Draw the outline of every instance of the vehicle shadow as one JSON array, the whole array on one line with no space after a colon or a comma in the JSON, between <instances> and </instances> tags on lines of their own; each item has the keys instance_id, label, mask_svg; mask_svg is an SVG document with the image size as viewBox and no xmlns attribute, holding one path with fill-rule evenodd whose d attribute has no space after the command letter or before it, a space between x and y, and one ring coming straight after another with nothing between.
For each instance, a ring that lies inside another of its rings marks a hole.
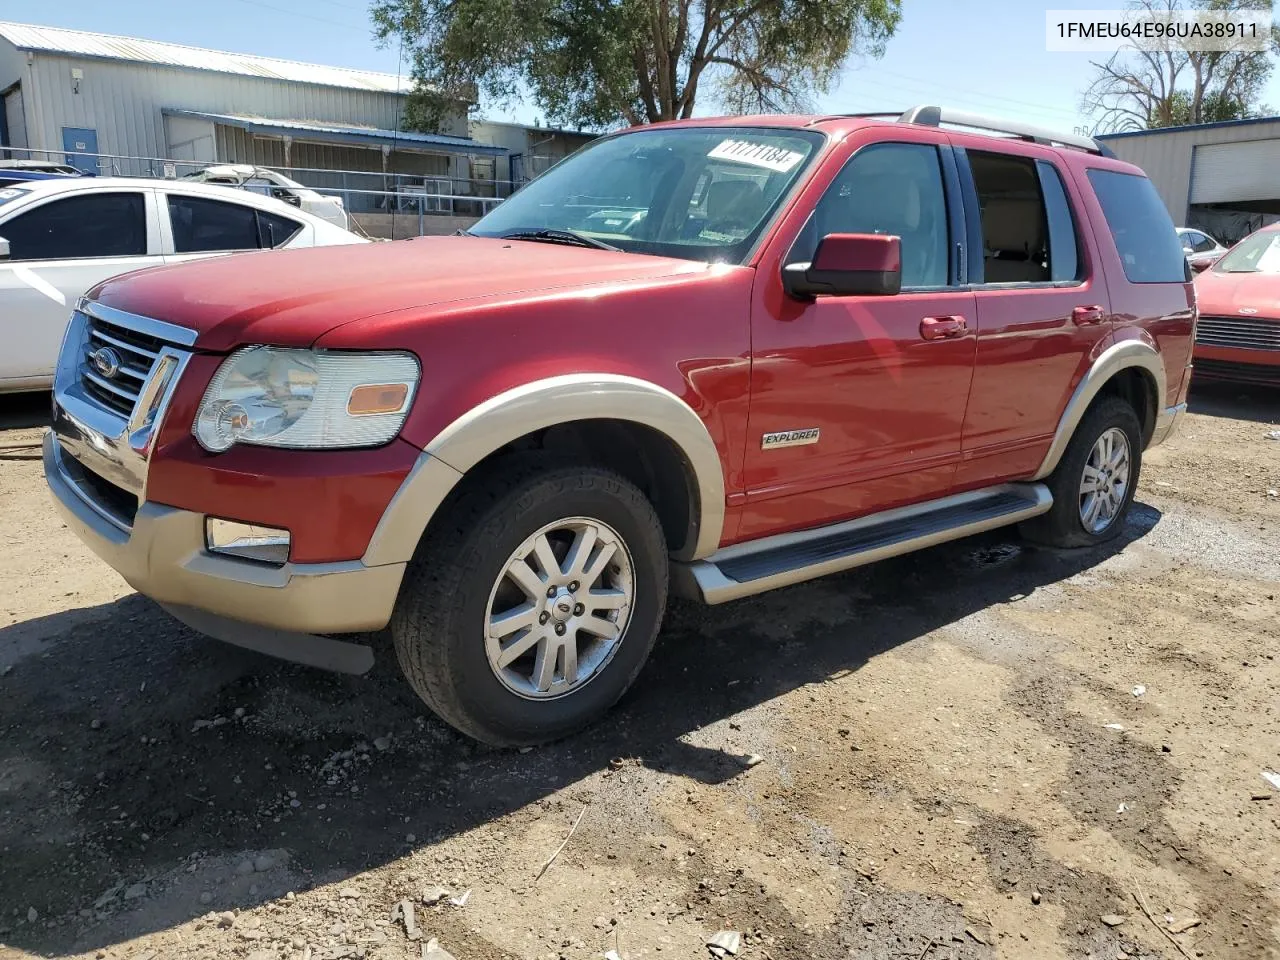
<instances>
[{"instance_id":1,"label":"vehicle shadow","mask_svg":"<svg viewBox=\"0 0 1280 960\"><path fill-rule=\"evenodd\" d=\"M1280 423L1280 389L1257 385L1241 384L1218 381L1196 381L1194 375L1188 398L1188 411L1198 414L1269 424Z\"/></svg>"},{"instance_id":2,"label":"vehicle shadow","mask_svg":"<svg viewBox=\"0 0 1280 960\"><path fill-rule=\"evenodd\" d=\"M724 783L744 771L742 757L685 742L686 734L814 682L855 671L875 657L981 610L1020 598L1093 567L1147 534L1161 519L1152 507L1136 504L1122 537L1104 547L1077 552L1022 547L1011 531L1000 531L717 608L675 605L651 660L631 692L601 723L573 738L526 754L478 747L427 714L380 650L379 665L366 678L332 675L276 661L196 636L141 597L0 629L0 653L14 628L54 634L43 655L24 658L0 682L0 847L0 904L22 908L0 918L6 943L47 957L111 946L122 939L118 925L93 923L91 907L106 888L181 869L196 854L218 857L283 846L305 885L382 864L535 802L606 768L615 757L631 757L651 768L708 783ZM209 911L192 896L166 909L137 909L130 920L133 937L165 929ZM283 892L263 884L216 908L252 907ZM29 905L38 911L40 922L23 922ZM360 779L347 776L354 756Z\"/></svg>"},{"instance_id":3,"label":"vehicle shadow","mask_svg":"<svg viewBox=\"0 0 1280 960\"><path fill-rule=\"evenodd\" d=\"M48 425L50 418L50 394L46 391L33 393L7 394L0 395L0 431L34 428Z\"/></svg>"}]
</instances>

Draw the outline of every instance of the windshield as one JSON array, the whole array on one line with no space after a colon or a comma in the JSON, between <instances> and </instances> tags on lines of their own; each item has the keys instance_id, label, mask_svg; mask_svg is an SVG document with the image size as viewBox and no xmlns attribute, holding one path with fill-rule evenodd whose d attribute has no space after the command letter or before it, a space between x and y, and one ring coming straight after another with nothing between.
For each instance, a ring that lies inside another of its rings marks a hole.
<instances>
[{"instance_id":1,"label":"windshield","mask_svg":"<svg viewBox=\"0 0 1280 960\"><path fill-rule=\"evenodd\" d=\"M545 230L568 231L626 251L712 262L742 263L772 214L820 148L824 137L815 131L721 127L645 130L597 141L552 168L489 213L468 231L477 236L494 237Z\"/></svg>"},{"instance_id":2,"label":"windshield","mask_svg":"<svg viewBox=\"0 0 1280 960\"><path fill-rule=\"evenodd\" d=\"M1217 273L1253 273L1280 274L1280 232L1259 232L1243 240L1220 260L1215 268Z\"/></svg>"}]
</instances>

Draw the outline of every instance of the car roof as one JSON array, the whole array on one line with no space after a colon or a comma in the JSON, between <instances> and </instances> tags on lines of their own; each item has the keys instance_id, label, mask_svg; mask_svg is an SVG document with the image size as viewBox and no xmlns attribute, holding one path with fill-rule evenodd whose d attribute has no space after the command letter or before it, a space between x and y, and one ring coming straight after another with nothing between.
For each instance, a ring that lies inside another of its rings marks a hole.
<instances>
[{"instance_id":1,"label":"car roof","mask_svg":"<svg viewBox=\"0 0 1280 960\"><path fill-rule=\"evenodd\" d=\"M294 206L277 199L230 186L193 181L130 177L100 177L84 178L69 177L47 180L34 181L12 189L21 189L39 198L63 194L102 192L125 189L156 189L164 192L206 197L253 207L313 224L328 222Z\"/></svg>"},{"instance_id":2,"label":"car roof","mask_svg":"<svg viewBox=\"0 0 1280 960\"><path fill-rule=\"evenodd\" d=\"M23 182L35 182L47 180L78 179L80 174L52 170L19 168L6 168L0 167L0 177L12 180L19 180Z\"/></svg>"},{"instance_id":3,"label":"car roof","mask_svg":"<svg viewBox=\"0 0 1280 960\"><path fill-rule=\"evenodd\" d=\"M1000 121L974 118L985 122L976 126L963 119L949 120L945 114L941 116L941 124L908 121L906 115L920 112L920 107L905 114L900 112L833 114L769 114L707 117L636 125L618 132L623 135L655 128L688 128L743 127L817 130L838 141L857 131L873 127L941 131L963 143L965 139L977 142L984 141L994 144L1022 144L1030 142L1025 131L1001 131ZM1052 151L1073 164L1084 160L1088 165L1125 173L1147 176L1140 168L1108 154L1054 142L1035 141L1043 148ZM1059 134L1069 139L1075 135ZM1037 136L1047 132L1036 130Z\"/></svg>"},{"instance_id":4,"label":"car roof","mask_svg":"<svg viewBox=\"0 0 1280 960\"><path fill-rule=\"evenodd\" d=\"M81 175L82 171L69 164L53 161L26 159L0 159L0 169L12 170L46 171L55 170L65 172L71 175Z\"/></svg>"}]
</instances>

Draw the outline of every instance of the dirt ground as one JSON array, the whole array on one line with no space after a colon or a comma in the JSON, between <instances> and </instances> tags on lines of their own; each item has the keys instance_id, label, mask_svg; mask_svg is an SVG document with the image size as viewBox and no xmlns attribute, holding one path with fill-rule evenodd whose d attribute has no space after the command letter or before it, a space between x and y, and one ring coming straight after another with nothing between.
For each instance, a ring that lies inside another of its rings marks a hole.
<instances>
[{"instance_id":1,"label":"dirt ground","mask_svg":"<svg viewBox=\"0 0 1280 960\"><path fill-rule=\"evenodd\" d=\"M1280 440L1280 394L1198 389L1179 435L1147 457L1136 507L1122 540L1101 551L1057 552L1025 548L1007 531L715 609L676 607L637 686L599 727L553 747L520 754L477 748L426 714L399 680L389 656L366 678L324 675L200 638L130 590L54 519L34 449L47 399L0 398L0 803L0 957L233 958L300 960L444 958L430 938L459 960L711 957L704 941L719 929L741 932L743 958L985 958L1280 958L1280 777L1280 692ZM415 940L392 913L411 900Z\"/></svg>"}]
</instances>

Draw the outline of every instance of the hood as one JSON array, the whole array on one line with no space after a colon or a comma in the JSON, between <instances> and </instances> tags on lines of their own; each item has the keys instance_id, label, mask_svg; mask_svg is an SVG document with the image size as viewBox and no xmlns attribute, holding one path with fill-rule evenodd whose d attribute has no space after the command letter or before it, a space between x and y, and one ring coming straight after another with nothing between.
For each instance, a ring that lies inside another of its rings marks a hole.
<instances>
[{"instance_id":1,"label":"hood","mask_svg":"<svg viewBox=\"0 0 1280 960\"><path fill-rule=\"evenodd\" d=\"M545 243L452 235L404 241L239 254L145 270L109 280L90 293L90 298L115 308L199 331L196 348L222 352L248 342L304 347L338 326L380 314L476 299L497 299L571 287L652 279L707 271L705 263Z\"/></svg>"},{"instance_id":2,"label":"hood","mask_svg":"<svg viewBox=\"0 0 1280 960\"><path fill-rule=\"evenodd\" d=\"M1211 268L1197 275L1195 282L1199 313L1205 316L1255 316L1259 318L1280 319L1280 275L1263 273L1227 273Z\"/></svg>"}]
</instances>

